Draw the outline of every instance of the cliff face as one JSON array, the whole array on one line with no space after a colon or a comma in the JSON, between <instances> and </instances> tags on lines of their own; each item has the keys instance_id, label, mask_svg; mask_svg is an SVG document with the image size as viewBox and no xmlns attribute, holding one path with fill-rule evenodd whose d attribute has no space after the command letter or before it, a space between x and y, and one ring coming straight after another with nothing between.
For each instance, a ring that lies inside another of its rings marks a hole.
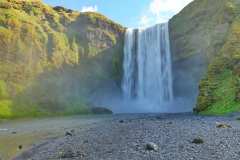
<instances>
[{"instance_id":1,"label":"cliff face","mask_svg":"<svg viewBox=\"0 0 240 160\"><path fill-rule=\"evenodd\" d=\"M170 32L173 56L174 60L175 84L175 88L177 95L197 99L196 111L208 114L220 114L240 110L239 93L239 72L240 52L239 47L240 45L239 32L240 0L195 0L177 15L170 20ZM194 91L190 89L194 87Z\"/></svg>"},{"instance_id":2,"label":"cliff face","mask_svg":"<svg viewBox=\"0 0 240 160\"><path fill-rule=\"evenodd\" d=\"M61 7L51 7L44 4L39 0L0 0L0 112L0 118L6 117L34 116L51 114L84 113L89 112L89 106L91 106L90 95L99 94L99 88L113 85L121 81L124 30L122 26L97 13L81 13ZM174 74L174 92L176 97L184 98L190 101L192 105L196 105L196 111L208 114L220 114L240 110L240 11L240 0L195 0L169 21Z\"/></svg>"},{"instance_id":3,"label":"cliff face","mask_svg":"<svg viewBox=\"0 0 240 160\"><path fill-rule=\"evenodd\" d=\"M124 28L120 25L115 23L103 16L97 13L81 13L60 7L51 7L44 4L40 1L32 0L28 1L8 0L0 0L0 98L0 117L27 116L32 116L51 113L70 113L85 112L88 105L87 96L97 88L110 79L119 80L121 75L121 58L123 47L123 42Z\"/></svg>"}]
</instances>

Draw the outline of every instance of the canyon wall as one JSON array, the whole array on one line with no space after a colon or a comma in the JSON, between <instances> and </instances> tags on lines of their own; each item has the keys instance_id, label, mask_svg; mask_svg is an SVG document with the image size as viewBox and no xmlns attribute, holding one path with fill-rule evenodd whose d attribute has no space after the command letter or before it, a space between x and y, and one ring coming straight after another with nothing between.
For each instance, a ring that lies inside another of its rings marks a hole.
<instances>
[{"instance_id":1,"label":"canyon wall","mask_svg":"<svg viewBox=\"0 0 240 160\"><path fill-rule=\"evenodd\" d=\"M210 114L221 114L234 111L239 111L240 107L239 98L239 70L240 52L239 48L240 44L239 33L239 16L240 0L195 0L186 7L178 14L170 20L170 31L173 57L175 82L175 91L176 95L181 97L190 98L197 101L195 111Z\"/></svg>"},{"instance_id":2,"label":"canyon wall","mask_svg":"<svg viewBox=\"0 0 240 160\"><path fill-rule=\"evenodd\" d=\"M119 97L121 87L124 40L125 28L100 14L88 12L82 13L61 7L51 7L38 0L0 0L0 112L0 118L64 114L81 113L90 113L94 101L105 94L104 90L110 88L109 96L118 92ZM169 21L171 47L173 58L174 97L190 101L190 107L196 106L194 110L205 114L222 114L240 110L240 21L240 0L195 0Z\"/></svg>"},{"instance_id":3,"label":"canyon wall","mask_svg":"<svg viewBox=\"0 0 240 160\"><path fill-rule=\"evenodd\" d=\"M17 0L0 0L0 98L0 117L10 117L33 116L53 114L88 113L91 104L88 100L89 95L96 89L107 83L112 83L119 82L121 78L121 63L123 46L124 28L120 25L97 13L82 13L61 7L51 7L38 0L19 1Z\"/></svg>"}]
</instances>

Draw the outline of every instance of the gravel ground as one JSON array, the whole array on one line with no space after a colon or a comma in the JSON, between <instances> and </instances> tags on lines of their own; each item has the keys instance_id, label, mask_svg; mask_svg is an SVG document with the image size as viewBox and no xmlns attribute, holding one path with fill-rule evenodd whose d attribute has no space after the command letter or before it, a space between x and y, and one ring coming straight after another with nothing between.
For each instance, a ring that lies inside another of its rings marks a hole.
<instances>
[{"instance_id":1,"label":"gravel ground","mask_svg":"<svg viewBox=\"0 0 240 160\"><path fill-rule=\"evenodd\" d=\"M91 126L92 126L96 123L105 123L102 121L108 121L112 119L112 115L106 116L92 116L80 116L60 117L46 118L34 119L10 120L0 121L0 160L9 160L27 150L39 144L40 143L44 143L45 141L49 141L49 139L55 139L59 137L63 137L66 131L71 130L71 128L78 128L79 131L86 129Z\"/></svg>"},{"instance_id":2,"label":"gravel ground","mask_svg":"<svg viewBox=\"0 0 240 160\"><path fill-rule=\"evenodd\" d=\"M15 159L18 160L101 160L240 160L240 121L236 120L237 116L221 117L204 117L191 114L155 114L153 115L118 115L109 120L90 126L85 130L81 130L78 128L72 128L66 136L56 139L50 140L35 147ZM151 149L146 147L150 142L150 144L154 143L156 147Z\"/></svg>"}]
</instances>

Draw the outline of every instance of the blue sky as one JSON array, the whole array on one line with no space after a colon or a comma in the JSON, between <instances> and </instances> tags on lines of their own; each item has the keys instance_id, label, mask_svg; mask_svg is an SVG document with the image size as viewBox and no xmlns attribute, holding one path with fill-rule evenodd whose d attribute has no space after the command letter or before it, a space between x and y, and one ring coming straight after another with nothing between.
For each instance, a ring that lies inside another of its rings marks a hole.
<instances>
[{"instance_id":1,"label":"blue sky","mask_svg":"<svg viewBox=\"0 0 240 160\"><path fill-rule=\"evenodd\" d=\"M123 25L124 26L133 28L140 27L145 27L153 25L157 23L166 22L170 18L181 10L185 6L193 0L42 0L46 3L52 6L57 6L59 5L68 8L84 12L85 11L94 11L99 12L103 14L113 20Z\"/></svg>"}]
</instances>

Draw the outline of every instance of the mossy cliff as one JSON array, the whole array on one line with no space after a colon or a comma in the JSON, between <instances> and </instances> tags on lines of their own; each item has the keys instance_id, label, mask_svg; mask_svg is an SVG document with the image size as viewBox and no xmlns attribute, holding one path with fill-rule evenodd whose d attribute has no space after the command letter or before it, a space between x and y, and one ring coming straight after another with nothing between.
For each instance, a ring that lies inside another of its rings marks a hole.
<instances>
[{"instance_id":1,"label":"mossy cliff","mask_svg":"<svg viewBox=\"0 0 240 160\"><path fill-rule=\"evenodd\" d=\"M185 87L186 92L191 82L197 91L199 90L195 111L207 114L222 114L231 112L240 111L240 102L239 98L240 94L240 16L240 0L195 0L170 21L170 25L172 49L174 56L174 68L177 70L176 73L182 75L183 79L174 79L178 82L175 88L177 91L182 90L181 85ZM178 70L179 66L181 69Z\"/></svg>"},{"instance_id":2,"label":"mossy cliff","mask_svg":"<svg viewBox=\"0 0 240 160\"><path fill-rule=\"evenodd\" d=\"M123 47L123 40L124 28L120 25L97 13L81 13L61 7L51 7L42 3L40 0L0 0L0 100L0 118L5 117L36 116L41 115L89 112L89 108L88 96L92 92L108 79L115 79L117 82L121 76L121 58Z\"/></svg>"},{"instance_id":3,"label":"mossy cliff","mask_svg":"<svg viewBox=\"0 0 240 160\"><path fill-rule=\"evenodd\" d=\"M7 118L27 116L35 116L80 113L89 113L91 109L90 95L97 93L99 88L110 83L117 83L121 81L124 32L126 29L98 13L82 13L61 7L51 7L38 0L0 0L0 118ZM195 0L169 21L171 45L173 55L174 83L174 96L190 100L189 106L196 105L195 111L207 114L222 114L231 112L240 111L240 0Z\"/></svg>"}]
</instances>

